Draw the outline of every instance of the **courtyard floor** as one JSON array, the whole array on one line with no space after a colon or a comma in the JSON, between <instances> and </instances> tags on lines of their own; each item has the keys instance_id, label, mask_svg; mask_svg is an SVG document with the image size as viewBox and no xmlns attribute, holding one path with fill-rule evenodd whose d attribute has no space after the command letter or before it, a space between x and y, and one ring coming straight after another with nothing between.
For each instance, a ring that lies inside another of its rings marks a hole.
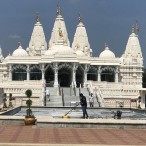
<instances>
[{"instance_id":1,"label":"courtyard floor","mask_svg":"<svg viewBox=\"0 0 146 146\"><path fill-rule=\"evenodd\" d=\"M40 146L42 145L47 146L56 146L54 145L67 146L92 145L121 145L146 145L146 129L110 129L90 128L41 128L34 126L15 126L1 125L0 128L0 146L10 146L8 145L18 146L23 145L28 146L26 145L33 146L33 145Z\"/></svg>"}]
</instances>

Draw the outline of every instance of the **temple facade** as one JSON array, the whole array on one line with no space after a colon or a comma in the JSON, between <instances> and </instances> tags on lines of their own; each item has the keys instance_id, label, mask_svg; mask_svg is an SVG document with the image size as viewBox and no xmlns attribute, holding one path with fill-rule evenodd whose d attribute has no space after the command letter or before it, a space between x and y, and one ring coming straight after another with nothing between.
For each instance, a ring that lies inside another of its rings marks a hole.
<instances>
[{"instance_id":1,"label":"temple facade","mask_svg":"<svg viewBox=\"0 0 146 146\"><path fill-rule=\"evenodd\" d=\"M46 42L45 35L39 16L36 17L36 22L34 26L28 47L24 49L20 42L17 49L15 49L13 53L4 58L0 48L0 85L2 89L3 87L5 93L11 93L17 97L21 97L25 96L25 91L29 88L33 90L33 96L38 98L38 104L42 102L43 98L44 87L51 87L57 89L61 87L76 88L87 88L89 92L92 92L96 95L102 106L115 105L117 101L124 101L124 105L129 105L133 99L137 100L140 95L142 98L141 103L141 107L145 109L145 91L142 87L143 62L143 58L139 41L138 36L135 32L134 25L132 28L132 32L130 35L126 46L121 57L116 57L114 53L110 49L106 43L104 49L97 57L93 57L92 54L93 52L89 42L87 32L81 16L79 16L79 20L74 36L72 44L70 43L64 19L61 13L60 6L57 10L57 15L54 24L49 42Z\"/></svg>"}]
</instances>

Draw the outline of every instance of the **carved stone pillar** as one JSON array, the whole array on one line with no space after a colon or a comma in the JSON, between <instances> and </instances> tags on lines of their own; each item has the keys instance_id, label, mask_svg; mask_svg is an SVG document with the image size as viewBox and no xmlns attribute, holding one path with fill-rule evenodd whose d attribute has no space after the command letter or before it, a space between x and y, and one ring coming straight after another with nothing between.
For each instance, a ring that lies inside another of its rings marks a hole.
<instances>
[{"instance_id":1,"label":"carved stone pillar","mask_svg":"<svg viewBox=\"0 0 146 146\"><path fill-rule=\"evenodd\" d=\"M101 66L99 66L98 69L98 82L101 82Z\"/></svg>"},{"instance_id":2,"label":"carved stone pillar","mask_svg":"<svg viewBox=\"0 0 146 146\"><path fill-rule=\"evenodd\" d=\"M54 71L54 78L55 76L54 83L54 87L58 87L58 63L54 63L53 65Z\"/></svg>"},{"instance_id":3,"label":"carved stone pillar","mask_svg":"<svg viewBox=\"0 0 146 146\"><path fill-rule=\"evenodd\" d=\"M89 65L86 64L84 70L84 83L83 84L84 88L87 87L87 73L89 69Z\"/></svg>"},{"instance_id":4,"label":"carved stone pillar","mask_svg":"<svg viewBox=\"0 0 146 146\"><path fill-rule=\"evenodd\" d=\"M42 64L41 67L42 77L42 81L46 80L45 79L45 71L44 64Z\"/></svg>"},{"instance_id":5,"label":"carved stone pillar","mask_svg":"<svg viewBox=\"0 0 146 146\"><path fill-rule=\"evenodd\" d=\"M27 65L27 80L30 80L30 67L31 66Z\"/></svg>"},{"instance_id":6,"label":"carved stone pillar","mask_svg":"<svg viewBox=\"0 0 146 146\"><path fill-rule=\"evenodd\" d=\"M72 74L72 87L76 87L76 72L78 65L79 64L73 63Z\"/></svg>"},{"instance_id":7,"label":"carved stone pillar","mask_svg":"<svg viewBox=\"0 0 146 146\"><path fill-rule=\"evenodd\" d=\"M9 81L12 81L12 64L9 64Z\"/></svg>"},{"instance_id":8,"label":"carved stone pillar","mask_svg":"<svg viewBox=\"0 0 146 146\"><path fill-rule=\"evenodd\" d=\"M115 81L117 84L119 79L118 78L119 71L118 70L118 66L116 67L115 76Z\"/></svg>"}]
</instances>

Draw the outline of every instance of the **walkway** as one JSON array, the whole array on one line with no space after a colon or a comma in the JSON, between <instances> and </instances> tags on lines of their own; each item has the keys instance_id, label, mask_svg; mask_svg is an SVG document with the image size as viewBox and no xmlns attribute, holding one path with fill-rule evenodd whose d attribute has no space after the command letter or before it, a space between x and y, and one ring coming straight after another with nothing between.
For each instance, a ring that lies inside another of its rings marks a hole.
<instances>
[{"instance_id":1,"label":"walkway","mask_svg":"<svg viewBox=\"0 0 146 146\"><path fill-rule=\"evenodd\" d=\"M136 145L146 145L146 129L142 130L143 129L97 129L91 128L93 129L83 128L39 128L35 126L10 126L6 125L4 126L0 126L0 146L13 145L17 146L18 145L24 145L22 146L37 144L37 146L45 145L47 146L47 145L51 146L53 143L53 146L60 144L60 146L73 146L74 144L79 145L83 144L83 145L87 144L88 145Z\"/></svg>"}]
</instances>

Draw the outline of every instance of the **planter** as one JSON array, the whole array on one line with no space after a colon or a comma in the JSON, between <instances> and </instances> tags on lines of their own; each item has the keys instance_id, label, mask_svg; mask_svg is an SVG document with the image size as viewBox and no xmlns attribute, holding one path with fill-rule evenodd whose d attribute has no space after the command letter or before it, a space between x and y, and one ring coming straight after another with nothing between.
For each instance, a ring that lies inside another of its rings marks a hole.
<instances>
[{"instance_id":1,"label":"planter","mask_svg":"<svg viewBox=\"0 0 146 146\"><path fill-rule=\"evenodd\" d=\"M24 121L25 125L35 125L37 120L35 117L25 117Z\"/></svg>"}]
</instances>

